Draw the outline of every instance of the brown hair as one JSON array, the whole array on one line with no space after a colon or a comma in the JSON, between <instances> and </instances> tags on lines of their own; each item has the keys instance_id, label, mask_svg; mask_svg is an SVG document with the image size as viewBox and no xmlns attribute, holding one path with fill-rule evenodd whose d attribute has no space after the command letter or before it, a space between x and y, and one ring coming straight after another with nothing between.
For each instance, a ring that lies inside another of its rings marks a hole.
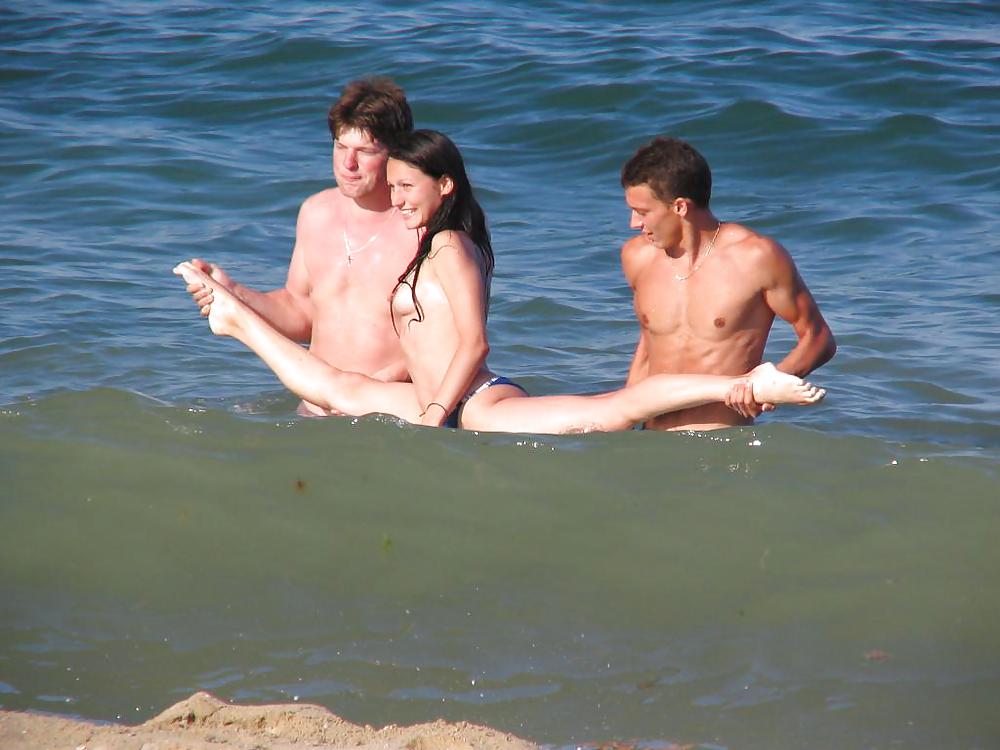
<instances>
[{"instance_id":1,"label":"brown hair","mask_svg":"<svg viewBox=\"0 0 1000 750\"><path fill-rule=\"evenodd\" d=\"M710 168L704 157L688 143L676 138L660 136L636 151L621 170L621 185L625 188L646 184L659 200L669 202L676 198L687 198L700 208L708 208L711 196L712 180Z\"/></svg>"},{"instance_id":2,"label":"brown hair","mask_svg":"<svg viewBox=\"0 0 1000 750\"><path fill-rule=\"evenodd\" d=\"M335 140L343 129L357 129L368 133L373 139L389 146L400 134L411 132L413 128L413 118L404 91L387 77L373 77L353 81L347 84L338 100L330 108L328 114L328 125L332 136Z\"/></svg>"}]
</instances>

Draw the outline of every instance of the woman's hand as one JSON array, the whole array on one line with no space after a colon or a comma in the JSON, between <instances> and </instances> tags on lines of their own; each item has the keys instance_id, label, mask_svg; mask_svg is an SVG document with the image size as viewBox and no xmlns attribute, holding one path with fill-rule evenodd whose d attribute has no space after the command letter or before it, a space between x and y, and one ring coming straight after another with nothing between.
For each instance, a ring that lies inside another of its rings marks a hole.
<instances>
[{"instance_id":1,"label":"woman's hand","mask_svg":"<svg viewBox=\"0 0 1000 750\"><path fill-rule=\"evenodd\" d=\"M442 426L448 417L448 413L445 406L437 402L430 402L421 415L421 425L426 426L438 427Z\"/></svg>"}]
</instances>

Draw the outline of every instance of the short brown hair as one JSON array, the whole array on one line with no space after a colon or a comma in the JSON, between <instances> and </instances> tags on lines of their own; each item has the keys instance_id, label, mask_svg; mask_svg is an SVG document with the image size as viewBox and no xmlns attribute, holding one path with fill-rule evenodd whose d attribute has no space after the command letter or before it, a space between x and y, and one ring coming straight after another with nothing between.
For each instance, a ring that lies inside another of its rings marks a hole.
<instances>
[{"instance_id":1,"label":"short brown hair","mask_svg":"<svg viewBox=\"0 0 1000 750\"><path fill-rule=\"evenodd\" d=\"M410 132L413 128L413 118L404 91L388 77L373 77L353 81L347 84L338 100L330 108L328 114L328 124L332 137L336 139L341 130L354 128L366 132L374 139L388 145L393 142L398 134Z\"/></svg>"},{"instance_id":2,"label":"short brown hair","mask_svg":"<svg viewBox=\"0 0 1000 750\"><path fill-rule=\"evenodd\" d=\"M660 201L669 202L676 198L687 198L700 208L707 208L711 199L712 180L710 168L704 157L691 145L679 139L660 136L636 151L621 170L621 185L626 188L646 184Z\"/></svg>"}]
</instances>

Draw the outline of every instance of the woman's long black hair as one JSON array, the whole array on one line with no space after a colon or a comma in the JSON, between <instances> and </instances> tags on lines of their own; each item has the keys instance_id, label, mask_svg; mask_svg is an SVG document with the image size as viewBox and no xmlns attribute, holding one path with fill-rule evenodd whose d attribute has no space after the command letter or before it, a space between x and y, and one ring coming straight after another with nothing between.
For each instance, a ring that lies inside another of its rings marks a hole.
<instances>
[{"instance_id":1,"label":"woman's long black hair","mask_svg":"<svg viewBox=\"0 0 1000 750\"><path fill-rule=\"evenodd\" d=\"M454 230L465 232L482 253L487 285L494 266L494 258L485 215L475 198L460 152L454 143L442 133L431 130L416 130L399 137L389 148L389 157L406 163L436 180L448 175L453 183L453 188L427 223L416 254L399 278L391 296L404 284L411 288L418 321L423 320L423 313L416 296L416 287L420 269L430 252L434 236L441 231ZM412 281L406 279L412 273Z\"/></svg>"}]
</instances>

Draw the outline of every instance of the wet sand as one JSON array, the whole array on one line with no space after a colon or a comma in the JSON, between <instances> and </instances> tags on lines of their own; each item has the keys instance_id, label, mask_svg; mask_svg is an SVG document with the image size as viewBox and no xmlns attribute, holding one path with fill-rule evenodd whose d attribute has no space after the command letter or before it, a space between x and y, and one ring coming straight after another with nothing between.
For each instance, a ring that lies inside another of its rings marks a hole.
<instances>
[{"instance_id":1,"label":"wet sand","mask_svg":"<svg viewBox=\"0 0 1000 750\"><path fill-rule=\"evenodd\" d=\"M169 708L154 718L138 726L86 722L56 716L21 712L0 711L0 746L6 750L252 750L282 750L352 748L356 750L538 750L538 746L509 734L477 725L439 721L407 727L391 725L379 729L353 724L318 706L298 703L254 706L228 704L205 692L199 692Z\"/></svg>"}]
</instances>

